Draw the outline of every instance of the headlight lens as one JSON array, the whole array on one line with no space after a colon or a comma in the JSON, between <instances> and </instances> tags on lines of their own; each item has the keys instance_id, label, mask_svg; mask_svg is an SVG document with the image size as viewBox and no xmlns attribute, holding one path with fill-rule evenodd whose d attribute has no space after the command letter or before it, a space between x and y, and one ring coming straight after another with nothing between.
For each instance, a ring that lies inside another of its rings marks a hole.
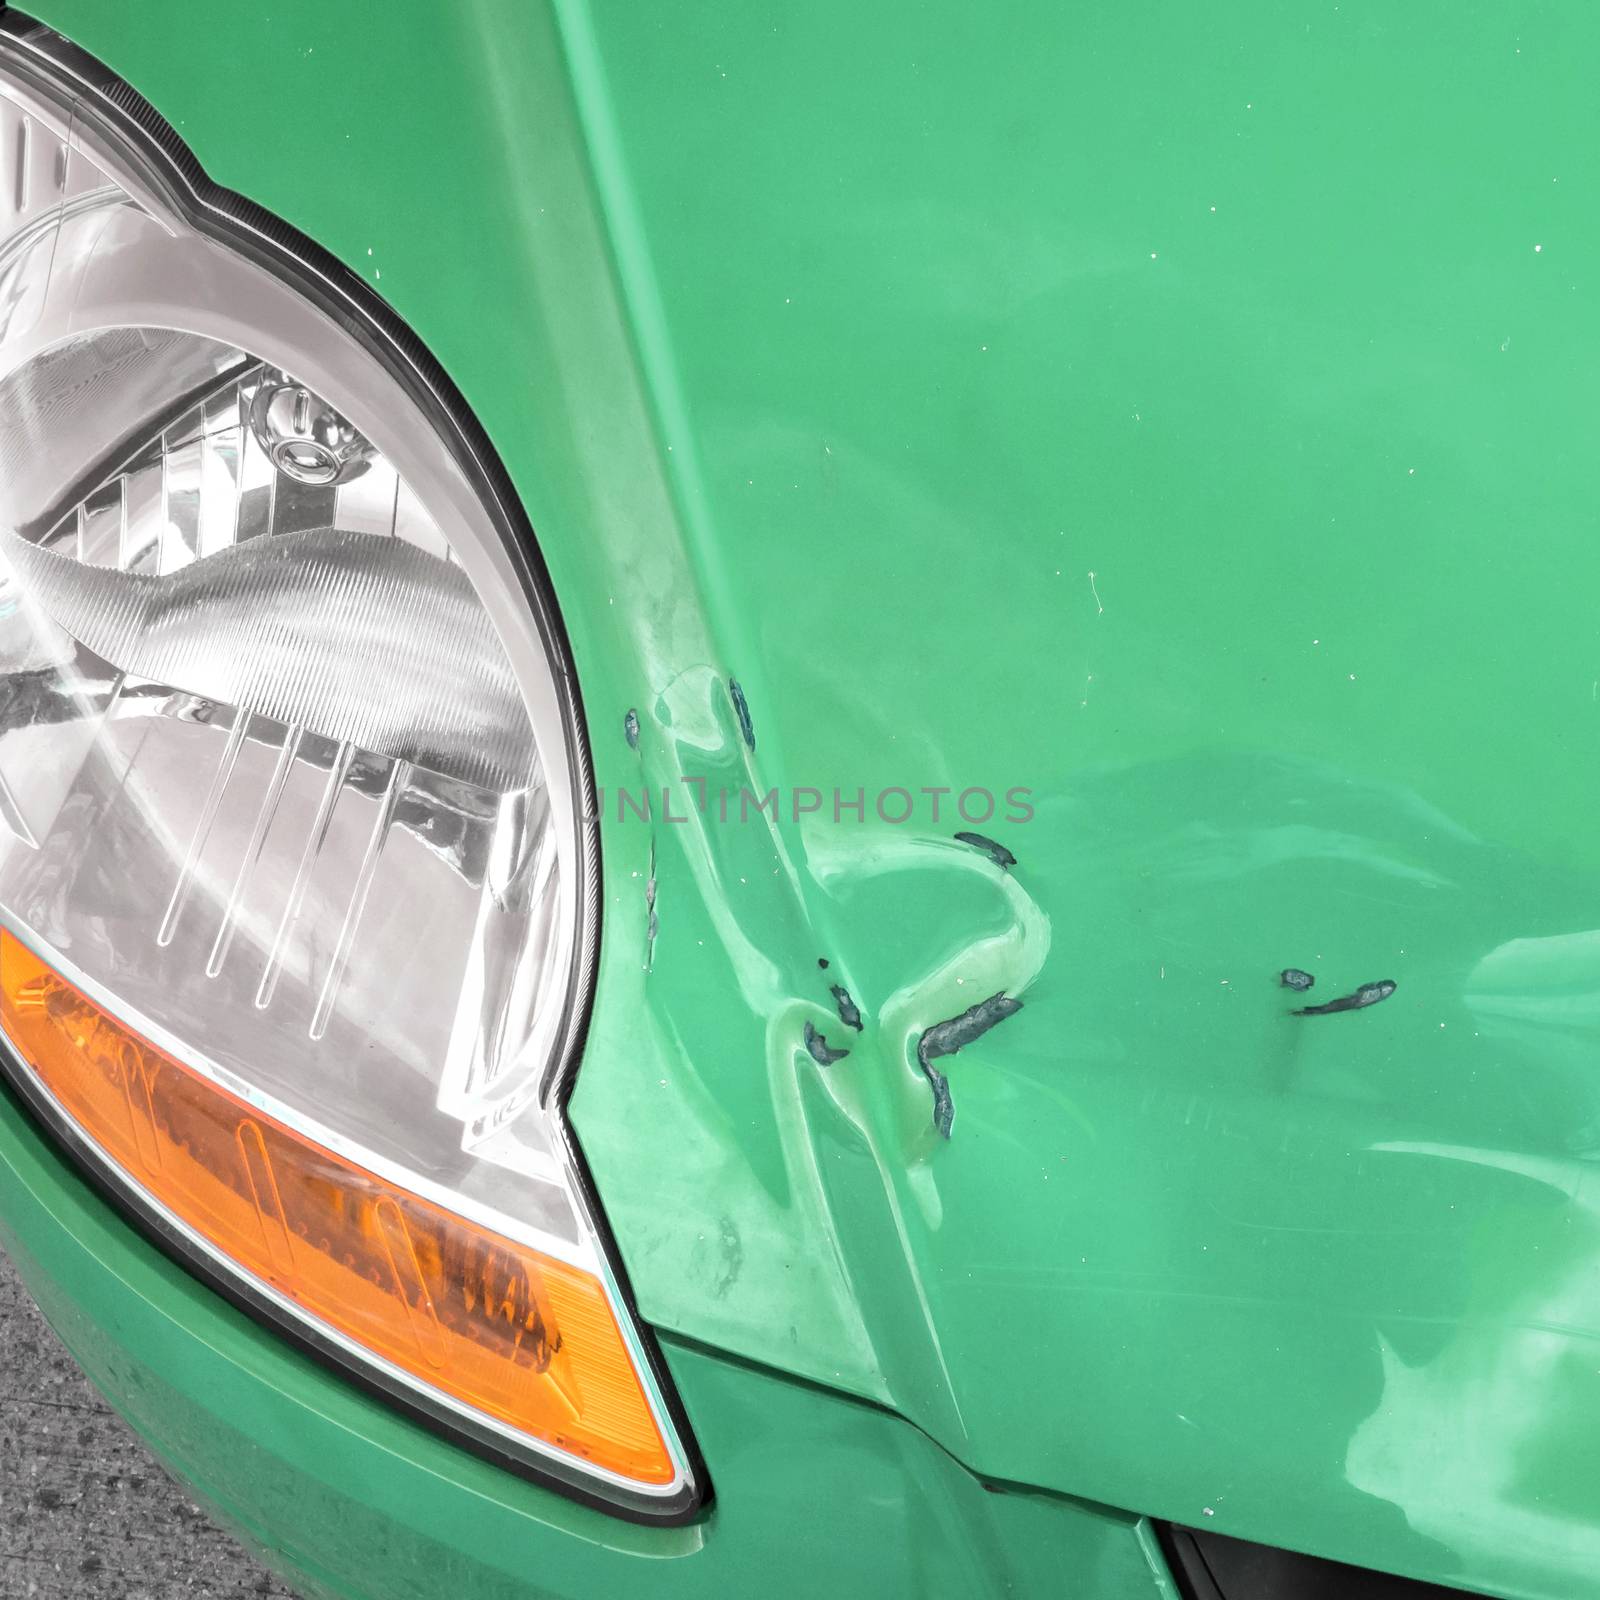
<instances>
[{"instance_id":1,"label":"headlight lens","mask_svg":"<svg viewBox=\"0 0 1600 1600\"><path fill-rule=\"evenodd\" d=\"M641 1339L619 1295L561 1118L562 1078L586 1004L592 849L584 820L582 750L560 644L470 457L374 334L332 300L197 226L158 159L136 151L113 121L77 120L24 49L0 76L0 280L0 1018L23 1089L177 1240L324 1349L484 1441L644 1512L682 1509L694 1487Z\"/></svg>"}]
</instances>

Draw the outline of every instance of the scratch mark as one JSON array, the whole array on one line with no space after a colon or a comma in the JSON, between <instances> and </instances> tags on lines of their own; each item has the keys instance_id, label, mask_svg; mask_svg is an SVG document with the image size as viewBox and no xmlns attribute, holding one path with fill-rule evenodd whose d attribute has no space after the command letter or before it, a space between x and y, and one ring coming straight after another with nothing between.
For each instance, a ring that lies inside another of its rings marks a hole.
<instances>
[{"instance_id":1,"label":"scratch mark","mask_svg":"<svg viewBox=\"0 0 1600 1600\"><path fill-rule=\"evenodd\" d=\"M1105 610L1096 586L1096 573L1091 570L1087 574L1091 592L1097 607L1097 615L1103 615Z\"/></svg>"},{"instance_id":2,"label":"scratch mark","mask_svg":"<svg viewBox=\"0 0 1600 1600\"><path fill-rule=\"evenodd\" d=\"M1324 1015L1366 1008L1387 999L1395 992L1397 985L1393 980L1381 980L1360 986L1354 993L1320 1005L1300 1008L1291 1014L1298 1016L1309 1016Z\"/></svg>"},{"instance_id":3,"label":"scratch mark","mask_svg":"<svg viewBox=\"0 0 1600 1600\"><path fill-rule=\"evenodd\" d=\"M934 1025L923 1032L917 1047L918 1064L929 1081L934 1097L934 1126L942 1138L950 1139L954 1114L953 1103L947 1077L931 1064L936 1060L954 1054L1021 1009L1023 1003L1000 992L975 1005L956 1017Z\"/></svg>"},{"instance_id":4,"label":"scratch mark","mask_svg":"<svg viewBox=\"0 0 1600 1600\"><path fill-rule=\"evenodd\" d=\"M963 831L955 833L954 837L957 841L968 845L987 855L996 865L1003 869L1007 869L1017 864L1017 859L1011 851L996 841L976 832Z\"/></svg>"},{"instance_id":5,"label":"scratch mark","mask_svg":"<svg viewBox=\"0 0 1600 1600\"><path fill-rule=\"evenodd\" d=\"M830 987L830 992L834 998L841 1022L859 1032L864 1028L861 1012L844 986L835 984Z\"/></svg>"},{"instance_id":6,"label":"scratch mark","mask_svg":"<svg viewBox=\"0 0 1600 1600\"><path fill-rule=\"evenodd\" d=\"M849 1051L829 1048L825 1036L817 1031L811 1022L807 1021L804 1026L804 1041L806 1048L814 1060L821 1066L829 1066L849 1056Z\"/></svg>"},{"instance_id":7,"label":"scratch mark","mask_svg":"<svg viewBox=\"0 0 1600 1600\"><path fill-rule=\"evenodd\" d=\"M736 679L730 678L728 683L730 697L737 717L741 734L747 746L752 752L755 748L756 742L751 715L744 691Z\"/></svg>"},{"instance_id":8,"label":"scratch mark","mask_svg":"<svg viewBox=\"0 0 1600 1600\"><path fill-rule=\"evenodd\" d=\"M1289 968L1280 972L1279 981L1282 986L1298 992L1303 992L1313 987L1315 980L1313 975L1301 969Z\"/></svg>"},{"instance_id":9,"label":"scratch mark","mask_svg":"<svg viewBox=\"0 0 1600 1600\"><path fill-rule=\"evenodd\" d=\"M656 907L657 897L656 858L655 842L652 838L648 879L645 891L645 900L647 912L647 950L644 970L648 974L653 970L654 950L659 931L659 921Z\"/></svg>"}]
</instances>

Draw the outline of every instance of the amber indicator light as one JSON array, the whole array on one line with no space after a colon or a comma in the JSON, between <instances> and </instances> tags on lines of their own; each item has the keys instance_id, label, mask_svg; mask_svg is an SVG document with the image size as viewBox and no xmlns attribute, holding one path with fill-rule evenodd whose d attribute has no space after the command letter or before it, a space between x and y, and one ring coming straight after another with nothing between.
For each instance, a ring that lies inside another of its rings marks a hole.
<instances>
[{"instance_id":1,"label":"amber indicator light","mask_svg":"<svg viewBox=\"0 0 1600 1600\"><path fill-rule=\"evenodd\" d=\"M144 1039L88 998L10 933L0 929L0 1026L64 1112L153 1198L226 1257L314 1318L422 1383L498 1421L620 1476L648 1485L669 1485L676 1473L606 1294L595 1275L532 1250L424 1200L335 1154L228 1093Z\"/></svg>"}]
</instances>

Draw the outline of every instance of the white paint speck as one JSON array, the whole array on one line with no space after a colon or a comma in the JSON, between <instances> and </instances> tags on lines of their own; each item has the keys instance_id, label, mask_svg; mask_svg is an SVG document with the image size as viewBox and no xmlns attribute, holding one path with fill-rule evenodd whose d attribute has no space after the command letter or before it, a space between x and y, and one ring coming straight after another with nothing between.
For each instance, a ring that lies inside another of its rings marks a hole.
<instances>
[{"instance_id":1,"label":"white paint speck","mask_svg":"<svg viewBox=\"0 0 1600 1600\"><path fill-rule=\"evenodd\" d=\"M1543 244L1535 244L1533 248L1535 253L1542 253Z\"/></svg>"}]
</instances>

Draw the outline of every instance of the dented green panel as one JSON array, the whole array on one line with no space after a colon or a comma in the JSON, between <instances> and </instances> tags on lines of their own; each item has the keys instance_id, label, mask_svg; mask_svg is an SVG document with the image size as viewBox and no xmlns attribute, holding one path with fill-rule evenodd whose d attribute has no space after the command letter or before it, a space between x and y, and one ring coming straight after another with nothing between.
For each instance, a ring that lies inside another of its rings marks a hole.
<instances>
[{"instance_id":1,"label":"dented green panel","mask_svg":"<svg viewBox=\"0 0 1600 1600\"><path fill-rule=\"evenodd\" d=\"M1164 4L865 7L856 4L392 3L381 29L353 9L276 3L201 31L178 0L49 0L38 8L147 93L219 180L288 218L367 276L427 342L477 410L523 494L567 614L606 808L603 977L573 1113L646 1315L664 1328L900 1409L976 1471L1505 1595L1572 1595L1600 1564L1600 1219L1592 1179L1600 1142L1599 519L1594 492L1599 13L1585 3L1170 7ZM932 820L718 820L716 792L773 789L1030 789L1031 821L978 825L1017 857L1009 870ZM955 1122L942 1140L916 1051L927 1030L1002 992L1023 1009L948 1057ZM1312 971L1317 1002L1393 979L1393 997L1358 1012L1298 1018L1279 971ZM658 790L653 822L615 808L619 788ZM860 1005L860 1034L837 1015L833 983ZM820 1066L806 1024L848 1057Z\"/></svg>"},{"instance_id":2,"label":"dented green panel","mask_svg":"<svg viewBox=\"0 0 1600 1600\"><path fill-rule=\"evenodd\" d=\"M197 1486L213 1509L310 1600L685 1600L784 1592L773 1572L795 1572L794 1594L911 1595L947 1600L1055 1600L1063 1573L1074 1573L1096 1600L1172 1600L1152 1532L1136 1519L1064 1498L984 1485L904 1420L677 1344L665 1351L673 1378L722 1468L714 1510L682 1528L638 1527L534 1485L466 1453L293 1350L158 1253L64 1167L4 1089L0 1089L0 1238L57 1331L94 1380L166 1462Z\"/></svg>"}]
</instances>

